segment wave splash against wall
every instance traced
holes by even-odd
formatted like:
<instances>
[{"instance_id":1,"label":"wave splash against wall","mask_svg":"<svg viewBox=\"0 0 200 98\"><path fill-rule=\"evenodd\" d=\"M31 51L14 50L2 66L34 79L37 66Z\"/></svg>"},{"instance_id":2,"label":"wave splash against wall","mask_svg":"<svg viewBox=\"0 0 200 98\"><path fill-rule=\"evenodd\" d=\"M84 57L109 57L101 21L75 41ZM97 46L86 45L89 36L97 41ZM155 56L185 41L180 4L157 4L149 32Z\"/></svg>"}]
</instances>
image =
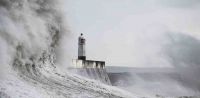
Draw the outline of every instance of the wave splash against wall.
<instances>
[{"instance_id":1,"label":"wave splash against wall","mask_svg":"<svg viewBox=\"0 0 200 98\"><path fill-rule=\"evenodd\" d=\"M69 73L65 74L61 73L55 64L57 50L60 44L59 43L63 36L67 34L67 33L62 10L61 5L63 1L59 0L0 0L0 65L1 69L0 74L0 96L5 97L12 97L19 98L17 97L30 98L45 98L52 97L61 98L66 97L77 98L77 96L84 97L94 97L96 98L101 97L110 98L127 97L127 94L123 95L123 91L101 84L95 82Z\"/></svg>"}]
</instances>

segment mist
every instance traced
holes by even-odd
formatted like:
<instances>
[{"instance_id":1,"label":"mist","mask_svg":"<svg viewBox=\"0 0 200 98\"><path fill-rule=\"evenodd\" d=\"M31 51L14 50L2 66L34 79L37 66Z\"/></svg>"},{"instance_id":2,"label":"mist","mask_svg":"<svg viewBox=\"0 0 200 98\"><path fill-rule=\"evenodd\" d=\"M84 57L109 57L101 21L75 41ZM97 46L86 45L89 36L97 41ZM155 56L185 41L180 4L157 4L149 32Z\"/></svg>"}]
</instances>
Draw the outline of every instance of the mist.
<instances>
[{"instance_id":1,"label":"mist","mask_svg":"<svg viewBox=\"0 0 200 98\"><path fill-rule=\"evenodd\" d=\"M65 12L63 6L65 1L61 0L0 0L0 68L0 97L7 98L13 97L14 98L53 98L51 97L60 98L75 98L79 97L112 98L126 97L131 98L129 93L117 88L105 85L106 84L101 83L70 73L67 69L71 62L71 56L70 58L71 49L69 41L71 34L66 24Z\"/></svg>"},{"instance_id":2,"label":"mist","mask_svg":"<svg viewBox=\"0 0 200 98\"><path fill-rule=\"evenodd\" d=\"M62 0L0 0L0 87L0 92L3 96L20 97L27 98L31 97L38 98L51 98L52 96L58 98L68 97L73 98L79 97L110 98L138 98L137 94L144 96L154 95L157 94L167 96L199 95L200 90L199 69L200 42L199 38L199 12L198 1L194 0L190 3L184 0L184 2L177 0L175 4L165 0L161 2L156 0L156 3L148 2L148 4L143 1L135 0L127 2L105 3L92 1L97 5L91 5L94 9L87 5L87 13L81 11L83 15L76 15L87 19L77 23L84 24L83 27L72 23L73 15L64 10L69 10L66 6L66 2ZM67 68L71 65L71 59L76 58L77 35L81 32L86 32L87 46L87 55L89 59L106 60L106 66L123 66L147 68L163 68L163 72L158 72L150 73L136 73L132 72L129 77L131 86L127 87L121 87L122 83L117 84L118 88L100 83L68 72ZM83 17L84 15L91 16L95 13L98 13L98 19L89 17ZM165 68L169 68L169 72L164 73ZM132 8L129 4L139 5ZM96 8L102 8L101 11L95 11ZM84 10L85 6L76 7ZM75 13L81 10L70 10ZM118 8L116 12L112 10ZM119 10L121 7L126 9ZM88 2L82 1L83 2L89 4Z\"/></svg>"},{"instance_id":3,"label":"mist","mask_svg":"<svg viewBox=\"0 0 200 98\"><path fill-rule=\"evenodd\" d=\"M146 49L149 49L153 55L151 53L151 58L147 59L145 59L141 62L148 62L153 59L161 60L161 59L165 61L165 63L159 63L155 66L164 66L161 64L167 64L167 67L152 67L140 68L132 67L134 68L129 67L129 69L128 73L126 77L120 77L120 75L115 85L119 87L138 94L144 95L153 96L156 94L163 96L198 96L200 93L199 87L200 83L199 76L200 72L199 63L199 56L200 50L199 45L200 40L197 38L192 36L185 33L178 33L171 31L163 31L157 30L160 31L157 35L158 36L145 36L143 40L138 40L138 43L144 42L147 43L142 45L143 48L140 47L140 51L138 51L139 53L144 54L142 51ZM120 68L120 66L118 70L122 69ZM147 67L148 63L146 63Z\"/></svg>"},{"instance_id":4,"label":"mist","mask_svg":"<svg viewBox=\"0 0 200 98\"><path fill-rule=\"evenodd\" d=\"M67 14L70 29L74 36L72 36L72 43L77 44L77 37L80 33L84 33L87 43L86 47L87 51L86 56L87 54L88 59L97 59L106 61L107 66L120 66L143 67L171 67L171 66L166 59L162 59L163 53L159 52L161 44L166 41L165 36L162 36L163 32L180 33L186 34L194 37L199 38L199 12L200 8L199 7L200 2L197 0L174 0L173 2L170 0L151 0L147 1L143 0L127 0L123 2L119 0L115 1L108 1L88 0L84 1L78 0L79 1L68 0L66 4ZM76 46L73 46L72 55L75 58L77 54Z\"/></svg>"},{"instance_id":5,"label":"mist","mask_svg":"<svg viewBox=\"0 0 200 98\"><path fill-rule=\"evenodd\" d=\"M200 51L199 46L200 33L199 25L200 21L199 19L200 15L199 0L150 0L146 1L142 0L126 0L122 2L121 0L109 1L104 0L100 1L96 0L77 1L69 0L66 8L67 8L68 16L71 29L75 36L78 36L80 32L84 34L87 40L87 50L86 54L89 59L97 59L106 61L106 66L115 66L135 68L142 68L151 70L152 69L157 69L154 73L150 73L149 77L142 74L142 75L132 71L132 79L129 80L134 84L128 90L135 92L149 94L174 95L174 96L185 95L199 95L199 55ZM170 71L165 74L165 69ZM76 57L76 54L72 54L73 57ZM76 53L76 47L75 49L73 53ZM74 42L76 42L76 38L74 38ZM123 85L123 83L119 83L119 85ZM150 76L153 79L149 79Z\"/></svg>"}]
</instances>

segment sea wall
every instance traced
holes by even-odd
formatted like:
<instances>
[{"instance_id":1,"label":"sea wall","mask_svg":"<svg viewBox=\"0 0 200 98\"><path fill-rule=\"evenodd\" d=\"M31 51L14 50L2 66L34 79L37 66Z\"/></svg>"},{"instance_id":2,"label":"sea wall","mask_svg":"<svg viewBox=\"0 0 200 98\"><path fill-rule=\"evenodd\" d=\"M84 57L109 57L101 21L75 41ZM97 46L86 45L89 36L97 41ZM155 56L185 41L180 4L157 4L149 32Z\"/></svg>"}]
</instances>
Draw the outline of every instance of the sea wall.
<instances>
[{"instance_id":1,"label":"sea wall","mask_svg":"<svg viewBox=\"0 0 200 98\"><path fill-rule=\"evenodd\" d=\"M96 80L106 84L111 85L111 83L105 68L105 63L104 61L100 61L86 60L74 60L72 61L73 65L74 67L75 65L75 69L72 69L76 71L77 74L78 72L78 74L88 78Z\"/></svg>"}]
</instances>

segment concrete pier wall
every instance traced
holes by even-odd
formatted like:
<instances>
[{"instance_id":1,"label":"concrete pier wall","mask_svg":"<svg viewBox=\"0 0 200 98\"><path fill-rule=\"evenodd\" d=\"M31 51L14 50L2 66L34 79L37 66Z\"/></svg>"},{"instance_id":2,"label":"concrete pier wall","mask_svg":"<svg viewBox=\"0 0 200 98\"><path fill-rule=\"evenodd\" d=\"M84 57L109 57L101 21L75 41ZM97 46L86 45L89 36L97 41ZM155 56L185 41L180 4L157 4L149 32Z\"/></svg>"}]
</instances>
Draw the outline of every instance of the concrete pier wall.
<instances>
[{"instance_id":1,"label":"concrete pier wall","mask_svg":"<svg viewBox=\"0 0 200 98\"><path fill-rule=\"evenodd\" d=\"M99 81L106 84L111 85L111 83L105 68L105 62L101 61L85 60L73 60L73 62L72 62L75 67L76 73L80 74L81 75L89 78L92 79Z\"/></svg>"},{"instance_id":2,"label":"concrete pier wall","mask_svg":"<svg viewBox=\"0 0 200 98\"><path fill-rule=\"evenodd\" d=\"M77 68L105 68L105 62L104 61L100 61L88 60L83 60L76 59L72 60L73 65Z\"/></svg>"}]
</instances>

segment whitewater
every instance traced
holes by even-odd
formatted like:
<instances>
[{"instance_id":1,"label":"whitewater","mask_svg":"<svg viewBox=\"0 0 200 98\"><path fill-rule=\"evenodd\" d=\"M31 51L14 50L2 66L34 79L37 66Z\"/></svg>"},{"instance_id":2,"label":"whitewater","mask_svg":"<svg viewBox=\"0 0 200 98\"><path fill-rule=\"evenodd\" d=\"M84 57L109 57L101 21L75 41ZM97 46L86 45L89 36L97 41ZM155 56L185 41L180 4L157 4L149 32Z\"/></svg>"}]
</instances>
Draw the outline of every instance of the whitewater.
<instances>
[{"instance_id":1,"label":"whitewater","mask_svg":"<svg viewBox=\"0 0 200 98\"><path fill-rule=\"evenodd\" d=\"M136 93L131 93L139 91L133 91L129 92L116 87L107 85L94 80L88 79L73 73L62 67L59 62L66 62L63 64L65 67L70 66L70 60L60 57L64 52L70 52L70 46L66 51L61 51L63 46L70 37L71 32L67 25L67 20L64 9L64 5L65 0L0 0L0 98L156 98L165 98L155 94L155 96L150 96L147 94L139 95Z\"/></svg>"},{"instance_id":2,"label":"whitewater","mask_svg":"<svg viewBox=\"0 0 200 98\"><path fill-rule=\"evenodd\" d=\"M56 63L57 53L59 50L60 43L63 38L66 38L69 33L65 20L63 13L62 6L62 0L0 0L0 68L0 94L1 98L132 98L136 97L125 91L112 87L106 85L95 81L84 78L77 75L62 71Z\"/></svg>"}]
</instances>

